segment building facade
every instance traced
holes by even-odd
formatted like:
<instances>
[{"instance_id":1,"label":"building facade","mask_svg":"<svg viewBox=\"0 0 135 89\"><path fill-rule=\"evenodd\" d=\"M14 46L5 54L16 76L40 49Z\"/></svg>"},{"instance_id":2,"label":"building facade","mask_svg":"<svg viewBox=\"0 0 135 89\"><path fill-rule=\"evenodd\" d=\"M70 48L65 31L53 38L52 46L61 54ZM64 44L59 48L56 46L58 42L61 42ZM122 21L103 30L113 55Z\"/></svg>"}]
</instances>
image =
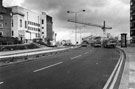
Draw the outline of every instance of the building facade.
<instances>
[{"instance_id":1,"label":"building facade","mask_svg":"<svg viewBox=\"0 0 135 89\"><path fill-rule=\"evenodd\" d=\"M37 38L41 38L42 39L46 38L46 13L42 12L42 14L38 14L31 11L18 6L14 6L10 8L12 8L12 36L14 37L18 37L19 39L24 41L25 40L26 42L33 39Z\"/></svg>"},{"instance_id":2,"label":"building facade","mask_svg":"<svg viewBox=\"0 0 135 89\"><path fill-rule=\"evenodd\" d=\"M46 25L47 29L46 27L47 35L46 39L52 41L54 37L55 33L54 35L53 28L53 21L51 16L47 15L46 16L46 22L47 24Z\"/></svg>"},{"instance_id":3,"label":"building facade","mask_svg":"<svg viewBox=\"0 0 135 89\"><path fill-rule=\"evenodd\" d=\"M16 37L23 42L33 41L31 40L33 39L37 39L35 38L46 40L44 39L49 39L50 41L54 40L53 24L52 17L48 15L47 16L45 12L40 13L36 13L32 11L19 6L15 6L9 7L7 8L3 7L2 2L2 0L0 0L0 36L11 37Z\"/></svg>"},{"instance_id":4,"label":"building facade","mask_svg":"<svg viewBox=\"0 0 135 89\"><path fill-rule=\"evenodd\" d=\"M131 43L135 43L135 0L131 0L130 3L130 33L131 39Z\"/></svg>"},{"instance_id":5,"label":"building facade","mask_svg":"<svg viewBox=\"0 0 135 89\"><path fill-rule=\"evenodd\" d=\"M11 14L12 16L11 12L11 8L9 8L3 7L2 2L2 0L0 0L0 36L9 37L11 37Z\"/></svg>"}]
</instances>

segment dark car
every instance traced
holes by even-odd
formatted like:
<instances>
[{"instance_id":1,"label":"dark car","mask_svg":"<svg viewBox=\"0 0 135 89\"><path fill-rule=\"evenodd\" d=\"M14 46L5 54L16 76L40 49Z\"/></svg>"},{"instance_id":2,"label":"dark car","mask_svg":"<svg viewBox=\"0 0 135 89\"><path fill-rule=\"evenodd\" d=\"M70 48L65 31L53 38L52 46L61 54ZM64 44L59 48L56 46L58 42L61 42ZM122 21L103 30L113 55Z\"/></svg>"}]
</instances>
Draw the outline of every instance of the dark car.
<instances>
[{"instance_id":1,"label":"dark car","mask_svg":"<svg viewBox=\"0 0 135 89\"><path fill-rule=\"evenodd\" d=\"M87 41L83 41L81 45L81 47L87 47L89 43Z\"/></svg>"}]
</instances>

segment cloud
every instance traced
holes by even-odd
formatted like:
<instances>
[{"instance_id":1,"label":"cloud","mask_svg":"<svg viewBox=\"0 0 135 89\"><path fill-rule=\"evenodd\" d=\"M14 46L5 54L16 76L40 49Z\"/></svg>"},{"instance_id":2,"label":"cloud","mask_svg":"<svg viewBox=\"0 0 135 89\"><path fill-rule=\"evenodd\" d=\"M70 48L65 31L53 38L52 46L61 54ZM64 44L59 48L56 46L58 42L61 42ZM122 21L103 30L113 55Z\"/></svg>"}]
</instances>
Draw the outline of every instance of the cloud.
<instances>
[{"instance_id":1,"label":"cloud","mask_svg":"<svg viewBox=\"0 0 135 89\"><path fill-rule=\"evenodd\" d=\"M68 31L72 32L75 28L75 27L74 23L67 22L68 19L74 19L74 14L68 13L67 14L68 9L70 11L77 11L85 9L87 11L83 13L78 13L78 17L77 20L89 23L93 23L101 25L103 25L103 22L105 19L107 27L108 26L112 26L113 29L107 32L111 32L112 34L117 33L130 32L129 27L130 9L130 0L24 0L21 4L20 5L31 10L38 11L44 11L49 15L53 17L54 26L54 30L57 32L64 33L65 31L68 35ZM99 28L87 26L84 28L86 28L83 33L89 33L98 34L102 34L102 30ZM22 0L12 0L10 1L14 1L18 2ZM82 25L78 25L79 29L83 26ZM9 2L9 0L5 0L5 2ZM61 38L60 34L59 35ZM67 38L69 38L68 36Z\"/></svg>"},{"instance_id":2,"label":"cloud","mask_svg":"<svg viewBox=\"0 0 135 89\"><path fill-rule=\"evenodd\" d=\"M3 0L3 2L4 6L8 6L6 7L11 6L17 6L15 5L20 6L22 5L20 4L22 4L24 0Z\"/></svg>"}]
</instances>

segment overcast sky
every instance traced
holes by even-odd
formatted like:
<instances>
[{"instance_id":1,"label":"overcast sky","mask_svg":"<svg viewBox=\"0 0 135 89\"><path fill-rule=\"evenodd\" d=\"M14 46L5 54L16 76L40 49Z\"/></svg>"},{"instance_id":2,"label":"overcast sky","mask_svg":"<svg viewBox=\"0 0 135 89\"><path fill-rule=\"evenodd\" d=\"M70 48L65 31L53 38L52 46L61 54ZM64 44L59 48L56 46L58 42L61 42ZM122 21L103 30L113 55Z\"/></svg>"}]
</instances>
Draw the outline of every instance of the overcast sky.
<instances>
[{"instance_id":1,"label":"overcast sky","mask_svg":"<svg viewBox=\"0 0 135 89\"><path fill-rule=\"evenodd\" d=\"M97 24L102 25L104 20L106 21L106 25L111 27L114 28L108 31L106 31L110 33L113 35L117 35L121 33L128 33L129 35L130 30L129 25L130 25L129 21L130 15L130 0L4 0L4 4L5 6L9 6L18 5L29 9L37 12L44 11L49 15L53 17L54 26L54 30L57 34L57 39L59 40L66 39L70 39L74 40L75 25L72 23L66 21L69 19L74 19L74 14L68 13L66 12L69 11L77 11L85 9L86 11L87 12L82 12L78 14L77 19L78 21L82 21L84 22ZM84 27L83 25L78 25L78 32L81 28L83 38L85 36L87 36L92 34L101 35L103 33L101 29L99 28L87 26ZM78 41L80 36L78 33Z\"/></svg>"}]
</instances>

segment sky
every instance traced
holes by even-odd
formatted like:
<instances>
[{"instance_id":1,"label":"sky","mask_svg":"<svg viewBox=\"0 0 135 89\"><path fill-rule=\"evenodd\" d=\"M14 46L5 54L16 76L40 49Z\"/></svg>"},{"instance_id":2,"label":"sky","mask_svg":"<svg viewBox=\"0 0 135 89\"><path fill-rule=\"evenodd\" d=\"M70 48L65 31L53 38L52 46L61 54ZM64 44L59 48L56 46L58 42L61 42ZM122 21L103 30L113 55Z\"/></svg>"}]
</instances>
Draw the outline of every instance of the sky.
<instances>
[{"instance_id":1,"label":"sky","mask_svg":"<svg viewBox=\"0 0 135 89\"><path fill-rule=\"evenodd\" d=\"M112 27L112 29L111 30L107 30L107 33L109 33L113 35L113 36L117 36L121 34L122 33L127 33L129 37L130 27L130 0L3 0L4 2L4 6L12 6L16 5L24 7L39 13L43 11L47 13L49 15L53 17L53 29L57 35L57 40L61 40L65 39L66 40L71 39L72 42L74 42L75 38L75 24L67 21L69 19L75 20L75 14L71 13L67 13L67 11L71 11L75 12L83 10L87 10L85 12L81 12L77 14L77 21L96 24L103 25L103 21L105 20L108 27ZM103 35L103 31L99 28L90 26L79 25L78 23L77 27L77 31L78 31L77 35L78 37L77 39L79 42L80 38L81 37L86 37L90 35ZM81 31L81 35L80 33Z\"/></svg>"}]
</instances>

